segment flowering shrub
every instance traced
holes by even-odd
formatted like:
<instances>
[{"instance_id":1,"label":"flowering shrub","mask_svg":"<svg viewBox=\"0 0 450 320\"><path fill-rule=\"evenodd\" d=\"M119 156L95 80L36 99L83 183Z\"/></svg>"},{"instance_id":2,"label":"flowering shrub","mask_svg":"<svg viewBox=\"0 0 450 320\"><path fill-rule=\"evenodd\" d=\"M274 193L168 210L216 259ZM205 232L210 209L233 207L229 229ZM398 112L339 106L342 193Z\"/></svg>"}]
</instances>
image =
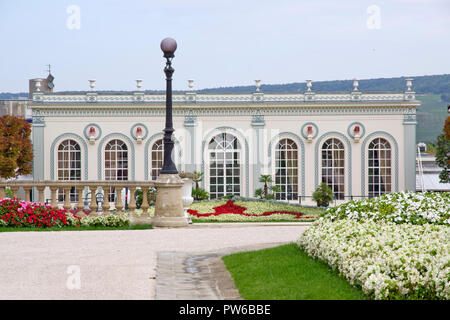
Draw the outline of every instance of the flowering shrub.
<instances>
[{"instance_id":1,"label":"flowering shrub","mask_svg":"<svg viewBox=\"0 0 450 320\"><path fill-rule=\"evenodd\" d=\"M3 226L22 227L36 227L41 228L71 226L79 225L79 218L72 215L68 215L66 211L62 209L54 209L50 206L39 202L34 203L13 199L4 198L6 199L0 199L0 218Z\"/></svg>"},{"instance_id":2,"label":"flowering shrub","mask_svg":"<svg viewBox=\"0 0 450 320\"><path fill-rule=\"evenodd\" d=\"M359 285L366 294L376 299L450 299L450 266L449 251L450 228L444 225L426 224L422 225L398 224L391 222L381 221L375 222L370 220L359 222L352 219L345 219L334 221L322 218L305 231L298 240L299 247L313 257L323 260L336 270L352 284Z\"/></svg>"},{"instance_id":3,"label":"flowering shrub","mask_svg":"<svg viewBox=\"0 0 450 320\"><path fill-rule=\"evenodd\" d=\"M83 217L80 222L81 222L81 226L86 227L120 227L127 226L131 223L127 215L120 215L110 214L112 215L100 216L91 216Z\"/></svg>"},{"instance_id":4,"label":"flowering shrub","mask_svg":"<svg viewBox=\"0 0 450 320\"><path fill-rule=\"evenodd\" d=\"M338 271L353 284L361 286L364 292L376 299L450 299L450 193L426 193L398 192L367 200L351 201L337 207L328 209L322 218L317 221L301 235L298 241L299 247L313 257L323 260Z\"/></svg>"},{"instance_id":5,"label":"flowering shrub","mask_svg":"<svg viewBox=\"0 0 450 320\"><path fill-rule=\"evenodd\" d=\"M325 216L333 220L340 219L353 219L359 221L364 220L381 221L390 221L396 223L408 223L417 225L421 225L427 223L450 225L450 193L439 193L429 192L425 193L402 192L386 194L376 198L354 201L350 201L337 207L331 208L326 211Z\"/></svg>"},{"instance_id":6,"label":"flowering shrub","mask_svg":"<svg viewBox=\"0 0 450 320\"><path fill-rule=\"evenodd\" d=\"M216 221L256 221L289 220L310 219L314 219L314 217L305 216L301 211L301 207L288 206L288 204L280 206L275 204L260 202L250 202L227 200L229 201L224 201L201 203L192 205L188 212L191 216L200 219L204 219ZM285 210L280 210L281 208Z\"/></svg>"},{"instance_id":7,"label":"flowering shrub","mask_svg":"<svg viewBox=\"0 0 450 320\"><path fill-rule=\"evenodd\" d=\"M96 216L89 216L81 218L63 209L53 208L49 205L38 202L32 203L25 201L5 198L0 200L0 227L35 227L39 228L58 227L94 227L98 226L109 227L119 227L129 225L129 220L127 216L118 215Z\"/></svg>"}]
</instances>

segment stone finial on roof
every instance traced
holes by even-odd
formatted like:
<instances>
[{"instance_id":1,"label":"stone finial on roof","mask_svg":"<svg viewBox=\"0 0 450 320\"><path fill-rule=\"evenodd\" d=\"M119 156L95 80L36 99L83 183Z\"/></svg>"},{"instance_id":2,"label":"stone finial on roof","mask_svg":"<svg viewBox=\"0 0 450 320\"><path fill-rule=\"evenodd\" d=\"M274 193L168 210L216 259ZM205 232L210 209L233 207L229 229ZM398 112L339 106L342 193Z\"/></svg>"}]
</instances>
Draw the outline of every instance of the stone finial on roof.
<instances>
[{"instance_id":1,"label":"stone finial on roof","mask_svg":"<svg viewBox=\"0 0 450 320\"><path fill-rule=\"evenodd\" d=\"M193 91L194 85L194 81L193 79L189 79L188 82L188 86L190 91Z\"/></svg>"},{"instance_id":2,"label":"stone finial on roof","mask_svg":"<svg viewBox=\"0 0 450 320\"><path fill-rule=\"evenodd\" d=\"M358 91L359 80L357 79L353 79L353 91Z\"/></svg>"},{"instance_id":3,"label":"stone finial on roof","mask_svg":"<svg viewBox=\"0 0 450 320\"><path fill-rule=\"evenodd\" d=\"M90 91L94 91L96 80L94 79L90 80L88 80L90 84L89 87L90 85Z\"/></svg>"},{"instance_id":4,"label":"stone finial on roof","mask_svg":"<svg viewBox=\"0 0 450 320\"><path fill-rule=\"evenodd\" d=\"M256 92L259 92L260 91L261 81L262 80L255 80Z\"/></svg>"},{"instance_id":5,"label":"stone finial on roof","mask_svg":"<svg viewBox=\"0 0 450 320\"><path fill-rule=\"evenodd\" d=\"M140 79L137 79L135 80L136 82L137 91L141 91L142 85L142 81L144 80Z\"/></svg>"},{"instance_id":6,"label":"stone finial on roof","mask_svg":"<svg viewBox=\"0 0 450 320\"><path fill-rule=\"evenodd\" d=\"M307 91L310 92L311 90L312 84L312 80L304 80L306 81Z\"/></svg>"},{"instance_id":7,"label":"stone finial on roof","mask_svg":"<svg viewBox=\"0 0 450 320\"><path fill-rule=\"evenodd\" d=\"M413 79L412 78L408 78L404 80L406 80L407 91L412 91L412 83Z\"/></svg>"}]
</instances>

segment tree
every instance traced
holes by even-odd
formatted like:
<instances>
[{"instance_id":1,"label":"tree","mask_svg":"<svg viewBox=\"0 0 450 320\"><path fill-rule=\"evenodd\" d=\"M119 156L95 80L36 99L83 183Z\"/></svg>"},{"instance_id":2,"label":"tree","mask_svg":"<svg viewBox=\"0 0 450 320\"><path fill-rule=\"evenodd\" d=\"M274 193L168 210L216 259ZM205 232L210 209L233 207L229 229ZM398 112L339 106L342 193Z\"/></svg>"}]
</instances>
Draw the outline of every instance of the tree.
<instances>
[{"instance_id":1,"label":"tree","mask_svg":"<svg viewBox=\"0 0 450 320\"><path fill-rule=\"evenodd\" d=\"M449 115L446 119L444 126L444 129L443 129L445 137L448 140L450 140L450 117Z\"/></svg>"},{"instance_id":2,"label":"tree","mask_svg":"<svg viewBox=\"0 0 450 320\"><path fill-rule=\"evenodd\" d=\"M266 175L262 174L260 177L259 182L265 183L264 184L264 198L267 199L268 199L268 183L272 182L272 180L271 175Z\"/></svg>"},{"instance_id":3,"label":"tree","mask_svg":"<svg viewBox=\"0 0 450 320\"><path fill-rule=\"evenodd\" d=\"M195 178L194 176L193 180L195 183L195 189L199 189L199 181L200 183L203 179L203 172L194 171L193 174L194 172Z\"/></svg>"},{"instance_id":4,"label":"tree","mask_svg":"<svg viewBox=\"0 0 450 320\"><path fill-rule=\"evenodd\" d=\"M0 178L6 179L10 178L14 178L20 175L26 175L32 173L33 148L30 140L31 128L30 124L26 121L17 117L6 115L1 117L0 118Z\"/></svg>"},{"instance_id":5,"label":"tree","mask_svg":"<svg viewBox=\"0 0 450 320\"><path fill-rule=\"evenodd\" d=\"M264 193L263 195L263 190L260 188L259 188L255 190L255 197L260 198L258 199L263 199Z\"/></svg>"},{"instance_id":6,"label":"tree","mask_svg":"<svg viewBox=\"0 0 450 320\"><path fill-rule=\"evenodd\" d=\"M271 186L270 188L268 184L272 182L272 179L270 175L266 175L262 174L260 177L259 182L265 183L264 184L264 190L261 188L255 190L255 197L257 197L261 199L270 200L276 199L275 198L275 193L280 192L281 192L281 188L277 186ZM272 194L269 194L269 190L272 191Z\"/></svg>"},{"instance_id":7,"label":"tree","mask_svg":"<svg viewBox=\"0 0 450 320\"><path fill-rule=\"evenodd\" d=\"M450 115L446 120L443 130L443 134L439 135L437 139L436 148L436 162L439 167L443 168L439 175L440 181L442 183L450 183L450 119Z\"/></svg>"},{"instance_id":8,"label":"tree","mask_svg":"<svg viewBox=\"0 0 450 320\"><path fill-rule=\"evenodd\" d=\"M331 188L325 183L321 183L313 194L313 198L317 203L318 206L327 207L329 204L333 199L333 192Z\"/></svg>"},{"instance_id":9,"label":"tree","mask_svg":"<svg viewBox=\"0 0 450 320\"><path fill-rule=\"evenodd\" d=\"M209 199L209 193L205 190L199 187L199 183L203 180L203 177L204 173L202 172L194 171L193 173L194 177L192 179L194 183L195 181L195 189L192 190L192 196L194 199L195 200L205 200Z\"/></svg>"}]
</instances>

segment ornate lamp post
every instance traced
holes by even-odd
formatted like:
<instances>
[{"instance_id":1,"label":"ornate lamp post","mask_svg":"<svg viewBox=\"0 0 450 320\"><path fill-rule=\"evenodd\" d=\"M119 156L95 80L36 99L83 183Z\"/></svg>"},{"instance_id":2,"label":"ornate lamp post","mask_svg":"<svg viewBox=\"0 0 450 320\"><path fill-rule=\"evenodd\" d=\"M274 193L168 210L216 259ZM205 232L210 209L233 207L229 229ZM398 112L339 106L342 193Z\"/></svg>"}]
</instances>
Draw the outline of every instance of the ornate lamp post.
<instances>
[{"instance_id":1,"label":"ornate lamp post","mask_svg":"<svg viewBox=\"0 0 450 320\"><path fill-rule=\"evenodd\" d=\"M172 154L174 146L174 143L172 135L174 131L172 119L172 77L174 70L171 64L175 52L177 48L177 44L175 40L171 38L165 38L161 43L160 47L163 52L166 59L166 65L164 69L166 77L166 119L164 133L164 149L163 166L160 172L162 174L177 174L178 172L174 163L172 159Z\"/></svg>"},{"instance_id":2,"label":"ornate lamp post","mask_svg":"<svg viewBox=\"0 0 450 320\"><path fill-rule=\"evenodd\" d=\"M161 48L167 61L164 70L166 77L166 119L163 142L164 142L164 151L163 166L155 183L157 190L157 194L155 208L155 214L152 220L153 227L186 227L188 223L184 216L182 196L182 190L183 182L178 174L176 167L172 159L172 154L174 147L174 143L172 135L174 131L172 117L172 75L174 71L171 64L177 45L175 40L171 38L165 38L161 43Z\"/></svg>"}]
</instances>

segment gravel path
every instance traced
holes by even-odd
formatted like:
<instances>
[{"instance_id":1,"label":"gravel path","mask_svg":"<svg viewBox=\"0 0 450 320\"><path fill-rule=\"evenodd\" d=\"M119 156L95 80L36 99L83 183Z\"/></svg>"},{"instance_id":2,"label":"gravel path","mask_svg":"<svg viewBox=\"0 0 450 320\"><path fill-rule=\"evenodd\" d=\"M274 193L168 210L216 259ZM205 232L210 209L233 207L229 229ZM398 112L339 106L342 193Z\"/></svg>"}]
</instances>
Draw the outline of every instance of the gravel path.
<instances>
[{"instance_id":1,"label":"gravel path","mask_svg":"<svg viewBox=\"0 0 450 320\"><path fill-rule=\"evenodd\" d=\"M158 254L165 257L168 253L179 256L190 257L198 256L203 252L216 257L224 253L259 247L267 247L295 241L308 224L303 223L227 224L195 224L186 228L121 231L70 231L48 232L10 232L0 233L0 299L155 299ZM170 287L177 287L176 282L165 282ZM164 270L163 264L158 270ZM161 298L171 299L167 295Z\"/></svg>"}]
</instances>

